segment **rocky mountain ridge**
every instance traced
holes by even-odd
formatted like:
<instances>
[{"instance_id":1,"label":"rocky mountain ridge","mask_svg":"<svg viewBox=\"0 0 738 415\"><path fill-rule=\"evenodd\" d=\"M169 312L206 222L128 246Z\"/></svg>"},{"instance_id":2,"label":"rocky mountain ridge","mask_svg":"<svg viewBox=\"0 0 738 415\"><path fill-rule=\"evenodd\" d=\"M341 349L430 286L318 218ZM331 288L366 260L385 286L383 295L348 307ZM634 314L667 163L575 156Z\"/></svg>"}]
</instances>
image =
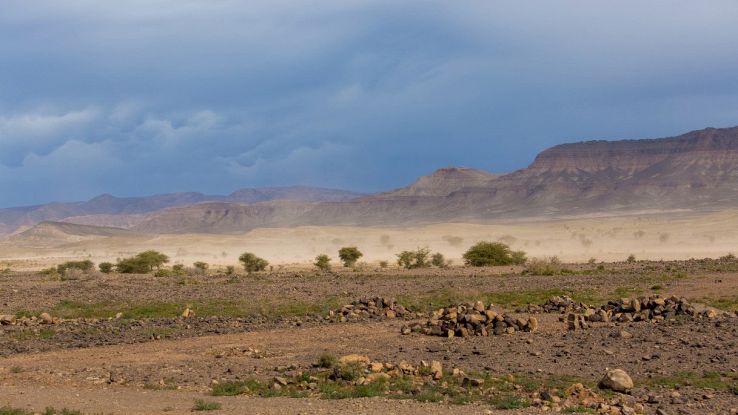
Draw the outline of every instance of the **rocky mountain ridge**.
<instances>
[{"instance_id":1,"label":"rocky mountain ridge","mask_svg":"<svg viewBox=\"0 0 738 415\"><path fill-rule=\"evenodd\" d=\"M715 210L738 207L738 127L721 129L709 128L674 137L657 139L609 141L589 141L555 146L540 153L529 167L504 175L498 175L471 168L447 167L423 177L406 187L383 193L362 196L344 191L266 191L255 189L234 193L228 198L216 199L198 198L197 194L178 194L130 204L118 214L105 213L107 222L102 221L101 216L82 216L70 207L55 212L74 213L61 220L92 224L113 224L115 219L124 227L138 233L238 233L261 227L283 227L305 225L338 225L399 226L413 224L449 222L487 223L497 220L538 217L554 218L564 216L610 213L615 214L637 211L694 210ZM99 205L109 202L107 196L95 201ZM39 208L32 213L38 215L45 209ZM144 211L159 206L165 206L158 210Z\"/></svg>"}]
</instances>

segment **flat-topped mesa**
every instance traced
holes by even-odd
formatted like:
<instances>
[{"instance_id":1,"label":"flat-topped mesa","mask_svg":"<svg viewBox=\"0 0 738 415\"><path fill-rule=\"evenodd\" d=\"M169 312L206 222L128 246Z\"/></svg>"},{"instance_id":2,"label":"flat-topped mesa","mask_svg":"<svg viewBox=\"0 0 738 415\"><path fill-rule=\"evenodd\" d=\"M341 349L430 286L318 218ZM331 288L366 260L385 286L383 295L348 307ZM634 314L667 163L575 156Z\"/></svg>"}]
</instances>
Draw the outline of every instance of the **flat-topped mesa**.
<instances>
[{"instance_id":1,"label":"flat-topped mesa","mask_svg":"<svg viewBox=\"0 0 738 415\"><path fill-rule=\"evenodd\" d=\"M541 152L527 170L534 173L551 172L586 172L593 173L610 170L629 173L633 173L648 169L667 161L677 161L689 164L700 163L720 167L738 166L738 127L720 129L710 128L691 132L674 138L610 141L591 141L559 145Z\"/></svg>"}]
</instances>

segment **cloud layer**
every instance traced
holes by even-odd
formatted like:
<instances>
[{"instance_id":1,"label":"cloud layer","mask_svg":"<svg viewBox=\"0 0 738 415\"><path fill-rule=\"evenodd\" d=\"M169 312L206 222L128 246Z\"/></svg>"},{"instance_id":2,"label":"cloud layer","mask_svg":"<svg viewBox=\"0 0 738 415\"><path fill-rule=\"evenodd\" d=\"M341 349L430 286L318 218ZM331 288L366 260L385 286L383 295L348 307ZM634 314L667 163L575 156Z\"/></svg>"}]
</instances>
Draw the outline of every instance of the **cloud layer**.
<instances>
[{"instance_id":1,"label":"cloud layer","mask_svg":"<svg viewBox=\"0 0 738 415\"><path fill-rule=\"evenodd\" d=\"M121 2L7 0L0 13L0 206L89 198L101 192L129 195L188 190L222 193L246 186L308 184L372 191L399 186L438 167L454 164L505 172L527 165L540 149L565 141L600 138L632 138L670 135L707 126L738 125L738 54L734 53L738 4L730 0L706 2L673 1L565 2L532 1L406 2L376 0L239 2L235 1L158 0Z\"/></svg>"}]
</instances>

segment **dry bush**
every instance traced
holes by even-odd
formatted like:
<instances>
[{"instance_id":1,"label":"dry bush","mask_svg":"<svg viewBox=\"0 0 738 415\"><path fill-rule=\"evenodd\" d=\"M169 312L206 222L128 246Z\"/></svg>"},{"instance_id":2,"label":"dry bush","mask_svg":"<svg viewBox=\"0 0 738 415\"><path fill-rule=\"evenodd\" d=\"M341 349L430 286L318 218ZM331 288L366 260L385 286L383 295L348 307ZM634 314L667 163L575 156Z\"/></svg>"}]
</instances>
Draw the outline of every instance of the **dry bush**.
<instances>
[{"instance_id":1,"label":"dry bush","mask_svg":"<svg viewBox=\"0 0 738 415\"><path fill-rule=\"evenodd\" d=\"M524 271L526 274L548 276L558 275L565 272L563 265L559 258L555 256L545 258L532 258L526 262L526 266Z\"/></svg>"}]
</instances>

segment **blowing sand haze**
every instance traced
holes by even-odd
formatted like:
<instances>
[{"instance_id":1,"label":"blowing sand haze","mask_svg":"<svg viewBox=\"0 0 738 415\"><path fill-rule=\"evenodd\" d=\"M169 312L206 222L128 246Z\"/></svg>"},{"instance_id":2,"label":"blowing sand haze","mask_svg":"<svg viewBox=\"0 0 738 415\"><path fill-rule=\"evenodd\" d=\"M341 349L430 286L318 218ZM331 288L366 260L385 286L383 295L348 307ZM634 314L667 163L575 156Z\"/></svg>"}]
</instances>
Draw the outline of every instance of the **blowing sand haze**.
<instances>
[{"instance_id":1,"label":"blowing sand haze","mask_svg":"<svg viewBox=\"0 0 738 415\"><path fill-rule=\"evenodd\" d=\"M579 2L312 2L116 2L7 0L0 11L0 355L0 415L181 414L468 414L738 415L738 257L738 64L733 53L738 5L727 0L707 3Z\"/></svg>"}]
</instances>

